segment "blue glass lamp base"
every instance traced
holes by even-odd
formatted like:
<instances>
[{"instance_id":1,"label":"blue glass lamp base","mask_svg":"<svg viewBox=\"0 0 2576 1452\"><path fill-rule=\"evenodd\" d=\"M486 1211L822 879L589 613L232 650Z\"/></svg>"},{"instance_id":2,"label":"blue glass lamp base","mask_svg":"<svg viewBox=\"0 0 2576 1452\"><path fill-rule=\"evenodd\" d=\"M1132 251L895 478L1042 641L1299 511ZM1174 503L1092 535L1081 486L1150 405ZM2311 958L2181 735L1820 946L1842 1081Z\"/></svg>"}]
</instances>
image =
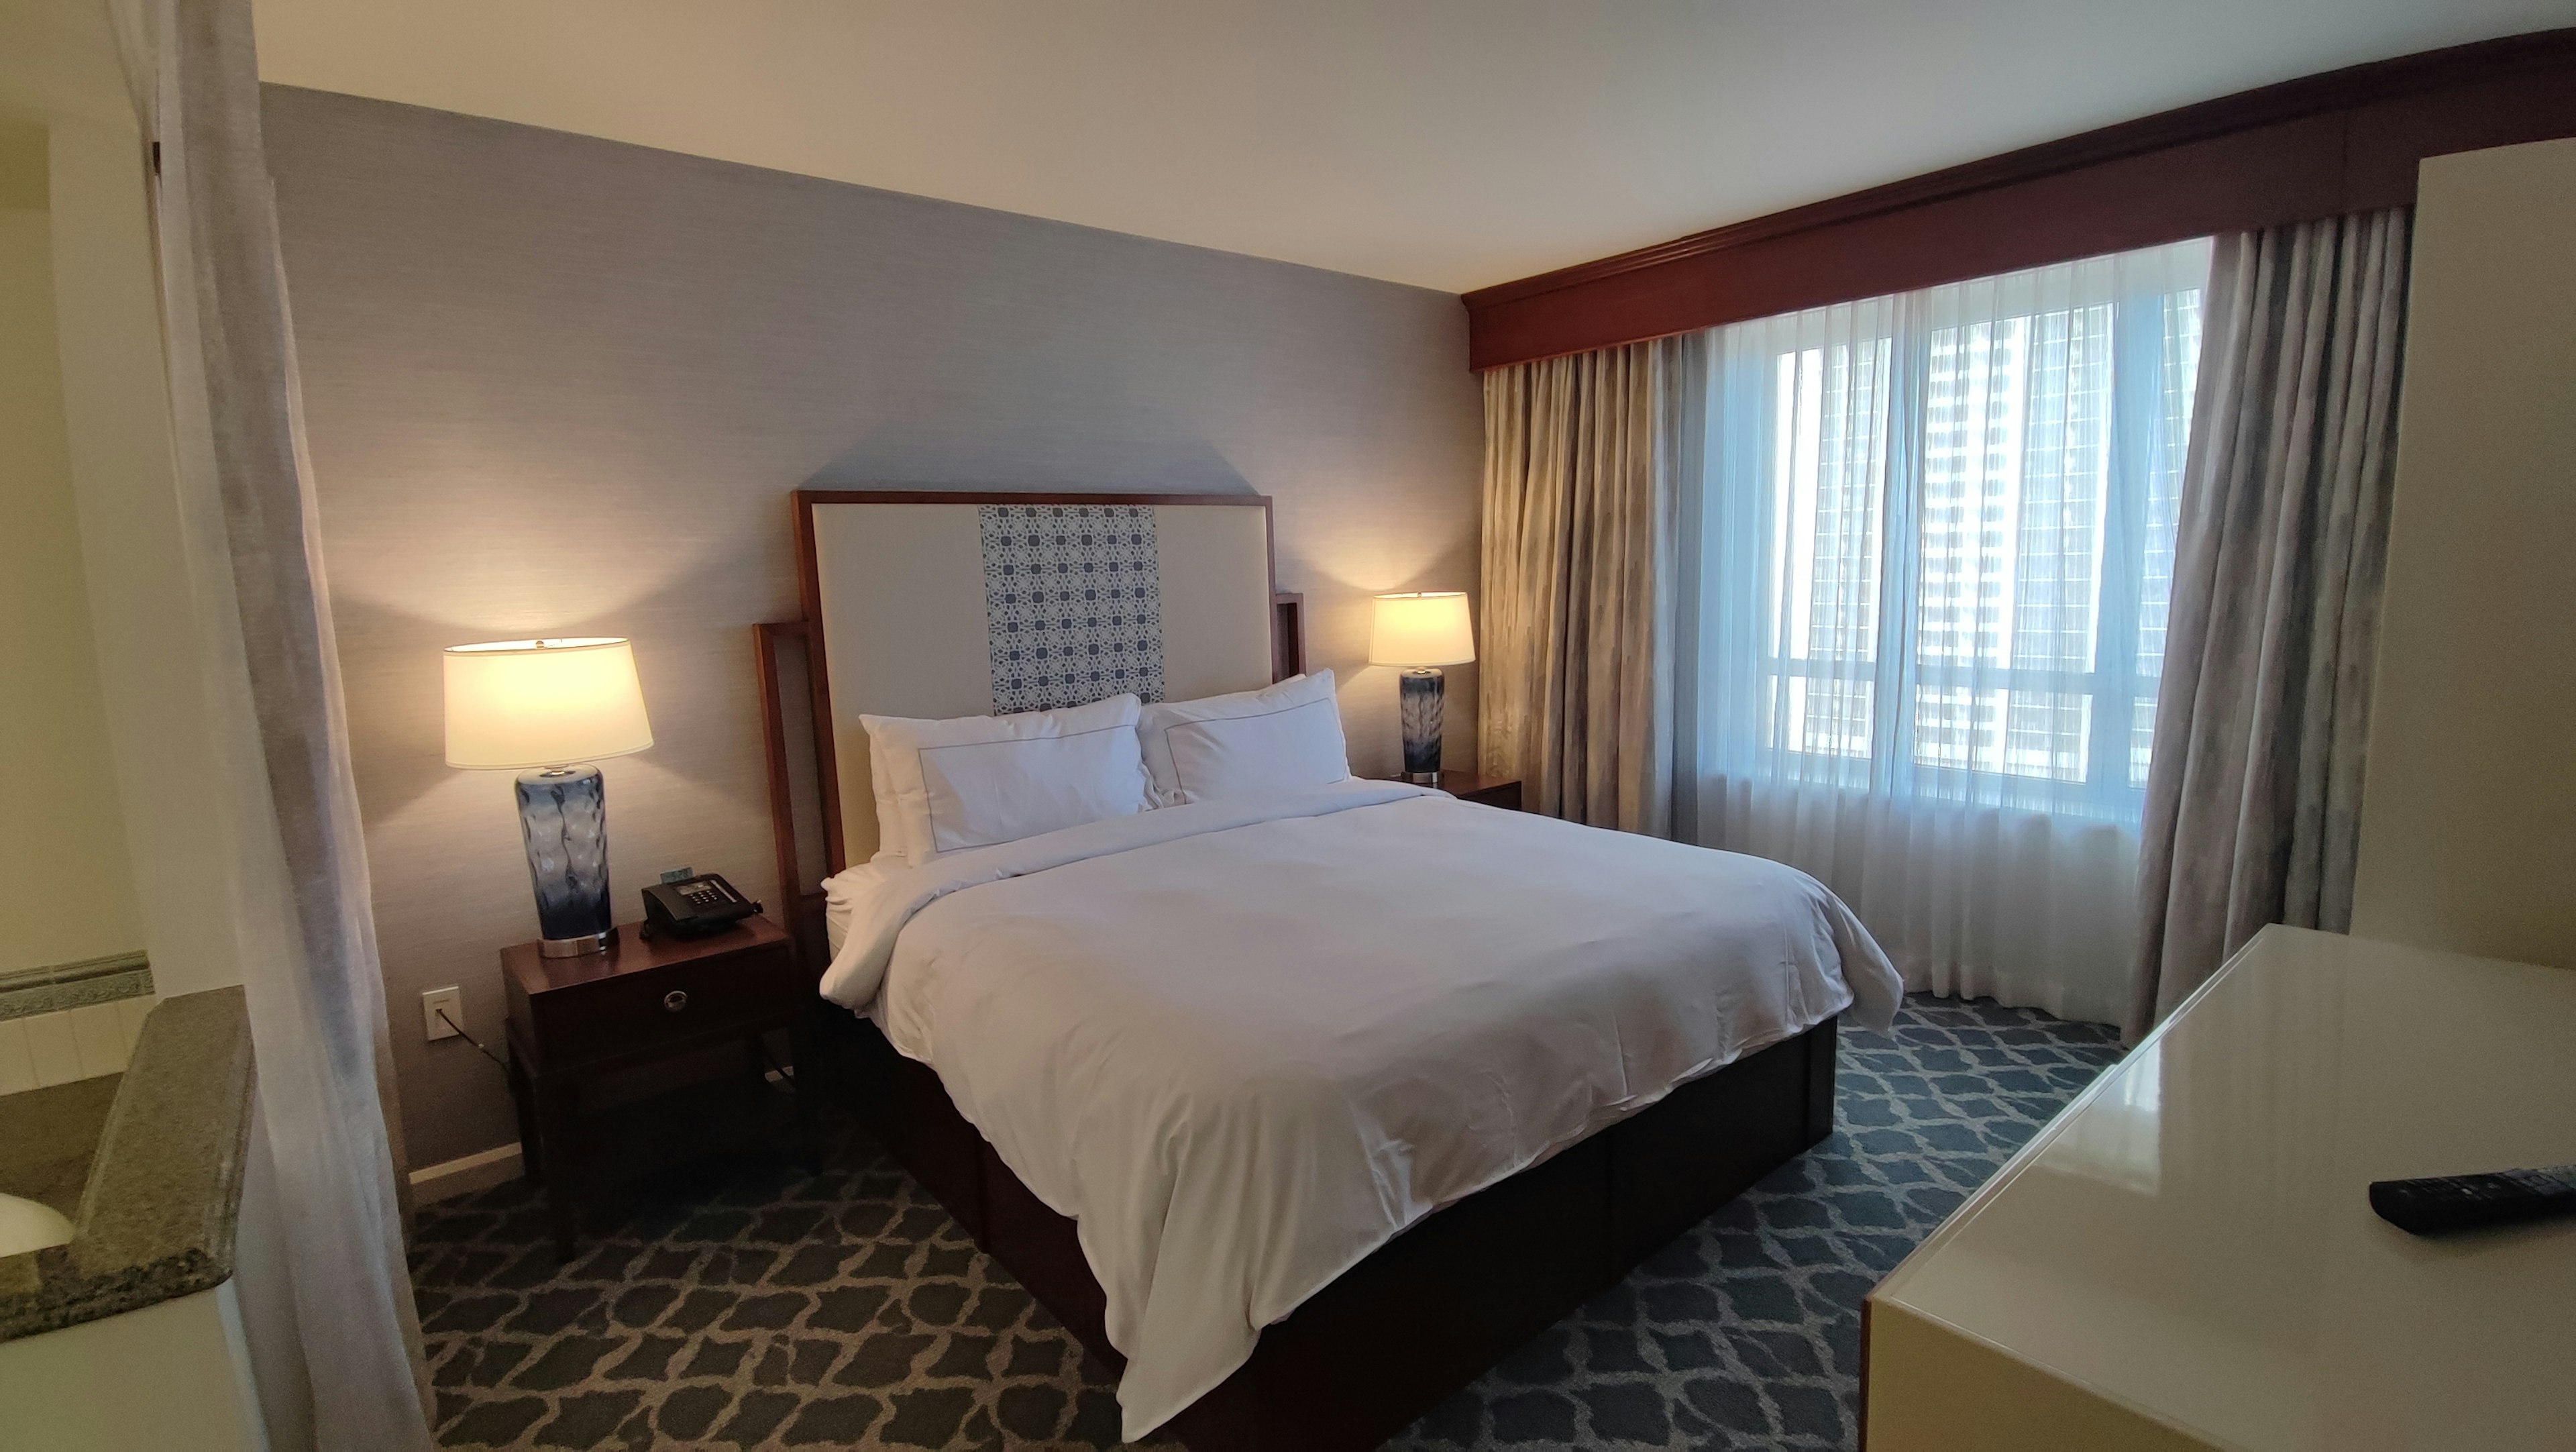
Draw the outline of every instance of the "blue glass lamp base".
<instances>
[{"instance_id":1,"label":"blue glass lamp base","mask_svg":"<svg viewBox=\"0 0 2576 1452\"><path fill-rule=\"evenodd\" d=\"M1441 764L1444 718L1443 673L1435 668L1405 670L1400 679L1400 710L1405 776L1408 781L1426 785L1437 785Z\"/></svg>"},{"instance_id":2,"label":"blue glass lamp base","mask_svg":"<svg viewBox=\"0 0 2576 1452\"><path fill-rule=\"evenodd\" d=\"M568 957L604 951L614 939L605 839L604 780L596 766L569 766L527 771L516 776L516 795L540 923L540 954L546 957Z\"/></svg>"}]
</instances>

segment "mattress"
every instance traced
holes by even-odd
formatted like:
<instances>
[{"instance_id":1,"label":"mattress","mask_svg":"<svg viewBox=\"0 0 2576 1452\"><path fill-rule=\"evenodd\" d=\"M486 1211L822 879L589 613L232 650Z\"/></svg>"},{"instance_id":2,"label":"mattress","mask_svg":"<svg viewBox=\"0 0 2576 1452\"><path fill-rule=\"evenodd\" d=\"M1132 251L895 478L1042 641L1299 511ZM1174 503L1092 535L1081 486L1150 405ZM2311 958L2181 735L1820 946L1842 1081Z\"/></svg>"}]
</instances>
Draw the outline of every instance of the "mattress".
<instances>
[{"instance_id":1,"label":"mattress","mask_svg":"<svg viewBox=\"0 0 2576 1452\"><path fill-rule=\"evenodd\" d=\"M1083 1252L1106 1295L1109 1339L1129 1360L1119 1391L1126 1437L1141 1438L1248 1361L1260 1332L1409 1225L1657 1101L1673 1089L1846 1011L1884 1030L1902 996L1899 977L1852 913L1815 880L1778 863L1473 805L1413 786L1357 782L1167 808L902 866L860 866L827 882L833 952L824 995L875 1018L897 1050L934 1068L960 1111L1036 1196L1077 1225Z\"/></svg>"}]
</instances>

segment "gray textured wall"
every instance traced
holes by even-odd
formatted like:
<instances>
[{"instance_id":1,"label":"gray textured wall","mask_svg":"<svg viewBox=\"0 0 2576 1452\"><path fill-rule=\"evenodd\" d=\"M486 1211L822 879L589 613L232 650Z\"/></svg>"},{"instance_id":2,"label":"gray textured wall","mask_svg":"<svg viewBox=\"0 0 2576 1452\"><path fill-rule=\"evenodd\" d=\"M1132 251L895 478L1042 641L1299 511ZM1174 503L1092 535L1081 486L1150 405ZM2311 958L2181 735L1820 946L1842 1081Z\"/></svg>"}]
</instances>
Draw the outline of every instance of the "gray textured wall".
<instances>
[{"instance_id":1,"label":"gray textured wall","mask_svg":"<svg viewBox=\"0 0 2576 1452\"><path fill-rule=\"evenodd\" d=\"M1369 594L1388 589L1474 587L1481 421L1457 299L1424 290L491 121L312 91L270 87L266 114L407 1129L417 1166L514 1140L501 1074L461 1042L423 1043L417 994L461 983L476 1037L499 1035L498 948L536 933L506 776L443 766L439 648L462 641L543 633L632 635L658 740L651 752L606 763L618 912L633 918L638 885L674 865L721 871L756 896L775 892L748 625L794 615L787 493L805 485L1261 492L1275 496L1280 585L1309 593L1311 660L1340 672L1355 766L1394 767L1393 672L1364 668ZM1472 756L1474 678L1452 672L1452 761Z\"/></svg>"}]
</instances>

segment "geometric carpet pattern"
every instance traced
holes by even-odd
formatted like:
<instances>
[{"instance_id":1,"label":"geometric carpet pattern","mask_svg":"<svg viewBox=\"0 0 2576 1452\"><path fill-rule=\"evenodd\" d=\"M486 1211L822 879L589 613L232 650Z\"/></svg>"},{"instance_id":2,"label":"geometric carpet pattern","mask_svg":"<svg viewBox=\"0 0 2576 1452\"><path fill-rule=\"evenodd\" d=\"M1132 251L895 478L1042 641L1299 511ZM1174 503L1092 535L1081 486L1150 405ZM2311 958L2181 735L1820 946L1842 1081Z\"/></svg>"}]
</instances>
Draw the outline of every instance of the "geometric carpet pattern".
<instances>
[{"instance_id":1,"label":"geometric carpet pattern","mask_svg":"<svg viewBox=\"0 0 2576 1452\"><path fill-rule=\"evenodd\" d=\"M2058 1022L2037 1011L1911 996L1888 1037L1842 1028L1837 1068L1837 1133L1720 1210L1389 1444L1407 1450L1520 1446L1843 1449L1856 1445L1861 1303L1867 1292L2121 1051L2112 1027Z\"/></svg>"},{"instance_id":2,"label":"geometric carpet pattern","mask_svg":"<svg viewBox=\"0 0 2576 1452\"><path fill-rule=\"evenodd\" d=\"M750 1449L815 1447L1104 1448L1118 1445L1114 1386L1062 1328L867 1139L852 1136L817 1175L763 1154L701 1165L632 1191L623 1210L592 1220L575 1260L558 1266L537 1195L521 1181L424 1208L414 1242L413 1278L436 1392L439 1441L451 1447ZM1890 1035L1842 1032L1836 1134L1717 1213L1408 1429L1389 1446L1420 1452L1518 1448L1846 1448L1854 1445L1860 1301L1872 1285L2119 1053L2114 1030L1992 1004L1912 996Z\"/></svg>"}]
</instances>

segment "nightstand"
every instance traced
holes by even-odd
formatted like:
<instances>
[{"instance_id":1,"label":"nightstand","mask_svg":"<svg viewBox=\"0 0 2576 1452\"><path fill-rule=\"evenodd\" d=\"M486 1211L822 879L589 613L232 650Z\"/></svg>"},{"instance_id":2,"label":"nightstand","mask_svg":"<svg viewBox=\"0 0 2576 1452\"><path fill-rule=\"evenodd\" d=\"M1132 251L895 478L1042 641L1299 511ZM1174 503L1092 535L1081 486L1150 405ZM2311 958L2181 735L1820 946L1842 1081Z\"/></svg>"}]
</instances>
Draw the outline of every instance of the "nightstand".
<instances>
[{"instance_id":1,"label":"nightstand","mask_svg":"<svg viewBox=\"0 0 2576 1452\"><path fill-rule=\"evenodd\" d=\"M1521 782L1517 779L1487 777L1472 772L1445 770L1439 773L1438 788L1462 800L1516 811L1522 808Z\"/></svg>"},{"instance_id":2,"label":"nightstand","mask_svg":"<svg viewBox=\"0 0 2576 1452\"><path fill-rule=\"evenodd\" d=\"M517 1105L526 1174L545 1188L560 1257L570 1258L585 1194L597 1188L597 1146L585 1141L583 1092L606 1075L733 1042L742 1043L758 1067L759 1036L777 1029L800 1030L817 990L818 974L800 967L789 935L766 917L754 916L710 937L645 939L633 924L620 929L608 952L546 959L533 941L502 950L511 1085ZM801 1091L797 1096L798 1127L809 1159L818 1151L817 1105Z\"/></svg>"}]
</instances>

